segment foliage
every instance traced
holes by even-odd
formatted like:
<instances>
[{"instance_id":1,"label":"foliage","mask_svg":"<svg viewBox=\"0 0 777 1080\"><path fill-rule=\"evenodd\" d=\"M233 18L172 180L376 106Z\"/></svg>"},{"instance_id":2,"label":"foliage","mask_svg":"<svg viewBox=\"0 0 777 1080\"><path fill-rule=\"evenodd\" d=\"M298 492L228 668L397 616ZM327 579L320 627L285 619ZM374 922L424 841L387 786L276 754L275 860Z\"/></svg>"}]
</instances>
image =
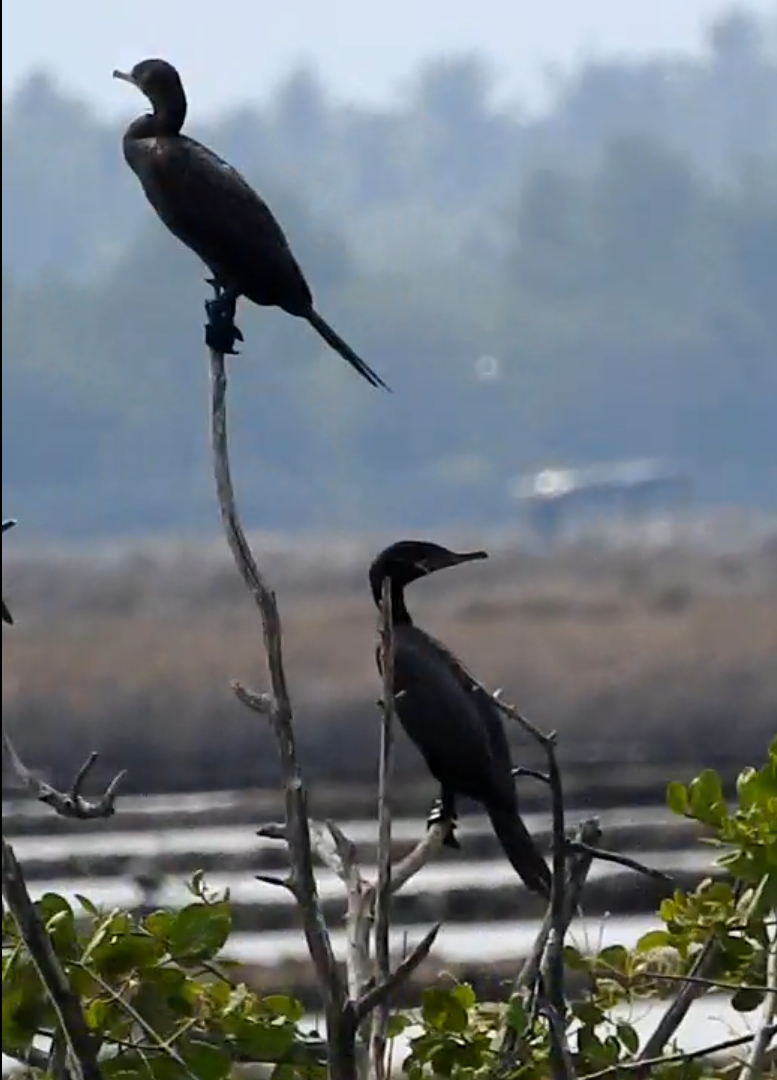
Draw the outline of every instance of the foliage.
<instances>
[{"instance_id":1,"label":"foliage","mask_svg":"<svg viewBox=\"0 0 777 1080\"><path fill-rule=\"evenodd\" d=\"M320 1041L300 1032L301 1007L296 1001L280 995L262 998L228 978L228 965L214 962L229 937L231 922L228 898L209 896L198 875L192 883L193 901L178 911L156 911L141 919L122 911L100 912L86 897L79 897L76 911L62 896L47 892L36 904L61 963L81 1001L89 1027L107 1055L102 1069L106 1079L129 1080L152 1077L166 1080L193 1075L198 1080L221 1080L231 1075L234 1062L244 1060L274 1064L274 1077L323 1077ZM24 1061L37 1035L56 1029L55 1013L9 913L3 918L2 1052Z\"/></svg>"},{"instance_id":2,"label":"foliage","mask_svg":"<svg viewBox=\"0 0 777 1080\"><path fill-rule=\"evenodd\" d=\"M675 782L668 787L668 803L673 811L693 818L710 829L709 841L726 849L717 862L731 874L730 881L704 881L690 894L677 891L662 903L659 913L663 926L644 935L633 951L614 944L590 956L569 945L564 955L569 970L587 975L587 991L570 1004L567 1026L579 1076L594 1073L628 1063L640 1050L640 1036L629 1019L613 1018L613 1008L636 1004L640 997L674 995L710 937L718 943L716 966L706 981L708 992L726 992L738 1012L754 1012L765 998L766 951L775 932L775 899L777 895L777 737L761 770L744 769L737 783L738 800L732 809L727 806L718 774L708 769L686 786ZM510 1075L523 1080L543 1080L548 1074L549 1045L545 1025L533 1023L528 1003L516 997L505 1007L477 1004L470 987L459 985L448 988L436 986L426 992L420 1019L421 1032L413 1038L405 1066L414 1080L435 1074L465 1079L491 1076L498 1061L499 1039L493 1036L507 1023L521 1035L522 1062ZM700 1080L711 1076L709 1065L702 1060L665 1064L650 1074L668 1080Z\"/></svg>"},{"instance_id":3,"label":"foliage","mask_svg":"<svg viewBox=\"0 0 777 1080\"><path fill-rule=\"evenodd\" d=\"M104 1075L117 1078L185 1076L187 1068L201 1080L227 1078L236 1059L273 1062L277 1078L323 1076L318 1039L301 1029L302 1005L284 996L259 998L244 986L233 984L215 962L230 933L229 897L209 895L199 874L192 883L193 901L179 911L157 911L140 920L120 911L103 914L81 896L78 915L62 897L49 893L37 901L54 947L82 1000L88 1021L103 1047L113 1051ZM736 804L728 806L718 774L708 769L687 785L670 783L667 802L676 813L694 818L710 831L706 841L722 847L718 863L729 871L730 880L704 881L689 895L676 891L660 905L661 926L643 936L633 951L616 945L589 956L569 945L564 952L569 973L585 972L587 990L571 1002L566 1022L580 1077L629 1062L640 1049L640 1036L622 1008L647 997L673 995L711 937L717 943L716 964L701 991L727 992L735 1009L751 1013L763 1002L769 937L775 933L774 909L777 886L777 737L761 769L747 768L738 778ZM426 990L419 1015L395 1012L389 1034L409 1038L409 1051L402 1066L412 1080L441 1075L466 1080L494 1075L503 1031L511 1028L520 1036L521 1062L505 1074L523 1080L543 1080L548 1075L549 1043L545 1022L534 1015L531 1002L518 995L504 1005L478 1002L468 984L437 983ZM6 914L3 925L3 1051L22 1058L37 1033L52 1030L55 1020L35 971ZM668 1080L701 1080L712 1075L702 1060L666 1064L652 1074Z\"/></svg>"}]
</instances>

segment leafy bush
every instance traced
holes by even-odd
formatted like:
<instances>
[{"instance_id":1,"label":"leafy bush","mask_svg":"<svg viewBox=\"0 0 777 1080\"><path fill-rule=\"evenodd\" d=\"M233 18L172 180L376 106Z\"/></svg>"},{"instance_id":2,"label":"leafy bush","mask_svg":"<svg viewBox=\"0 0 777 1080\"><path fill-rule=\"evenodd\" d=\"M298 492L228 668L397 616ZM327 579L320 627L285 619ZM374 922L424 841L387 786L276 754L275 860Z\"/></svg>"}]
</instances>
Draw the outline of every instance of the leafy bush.
<instances>
[{"instance_id":1,"label":"leafy bush","mask_svg":"<svg viewBox=\"0 0 777 1080\"><path fill-rule=\"evenodd\" d=\"M231 926L229 897L211 895L198 873L191 884L192 902L178 911L159 910L141 919L122 911L101 912L87 899L79 896L77 912L59 895L47 893L35 905L59 960L81 1002L89 1029L102 1053L102 1071L106 1078L226 1080L240 1061L268 1063L272 1076L286 1080L326 1076L322 1040L302 1029L303 1005L286 996L260 997L230 978L230 965L217 959L228 943ZM746 768L738 778L736 805L728 806L718 774L707 770L687 785L672 782L667 790L670 809L703 824L710 834L702 841L721 847L718 865L729 871L727 880L705 880L690 894L677 891L660 905L660 924L630 950L616 944L589 956L569 945L565 950L566 969L586 973L586 993L569 1003L564 1023L578 1077L615 1076L646 1047L628 1020L613 1020L613 1007L643 998L726 992L736 1010L749 1013L762 1006L775 965L775 910L777 906L777 737L762 768ZM420 1014L393 1012L389 1034L409 1036L409 1050L401 1066L412 1080L438 1076L467 1080L500 1074L525 1080L542 1080L549 1075L552 1046L549 1022L536 1012L532 994L517 995L505 1004L479 1003L468 984L434 985L426 990ZM49 1061L39 1048L40 1036L58 1032L57 1015L12 916L3 914L3 1053L45 1071ZM669 1080L697 1080L714 1075L702 1058L680 1057L678 1048L656 1048L667 1059L650 1074ZM516 1034L519 1051L508 1062L501 1048L506 1031Z\"/></svg>"}]
</instances>

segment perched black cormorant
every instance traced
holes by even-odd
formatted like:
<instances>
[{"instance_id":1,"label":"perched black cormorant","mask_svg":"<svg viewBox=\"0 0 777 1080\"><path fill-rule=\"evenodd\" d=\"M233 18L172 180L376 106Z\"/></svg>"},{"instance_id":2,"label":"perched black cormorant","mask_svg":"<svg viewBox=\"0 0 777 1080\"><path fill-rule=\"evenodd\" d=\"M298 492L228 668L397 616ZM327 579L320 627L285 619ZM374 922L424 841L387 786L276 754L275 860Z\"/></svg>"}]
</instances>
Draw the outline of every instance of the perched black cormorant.
<instances>
[{"instance_id":1,"label":"perched black cormorant","mask_svg":"<svg viewBox=\"0 0 777 1080\"><path fill-rule=\"evenodd\" d=\"M289 314L306 319L328 344L374 386L388 388L381 378L349 347L315 310L311 291L283 231L265 202L236 170L207 147L181 133L187 109L185 92L177 69L162 59L146 59L135 65L130 73L114 71L113 76L135 85L149 99L153 111L134 120L123 135L124 158L138 178L151 205L168 229L203 260L226 295L221 299L231 316L236 299L241 295L261 306L278 306Z\"/></svg>"},{"instance_id":2,"label":"perched black cormorant","mask_svg":"<svg viewBox=\"0 0 777 1080\"><path fill-rule=\"evenodd\" d=\"M0 602L2 605L2 621L9 625L13 625L13 618L6 604L4 599ZM15 519L7 519L2 522L2 534L14 527L16 523Z\"/></svg>"},{"instance_id":3,"label":"perched black cormorant","mask_svg":"<svg viewBox=\"0 0 777 1080\"><path fill-rule=\"evenodd\" d=\"M488 558L484 550L457 554L432 542L405 540L392 545L379 554L368 572L374 601L380 606L384 579L390 579L394 634L394 687L397 714L407 734L420 750L432 775L440 784L444 817L454 819L456 795L465 796L481 804L489 816L496 835L511 865L529 888L546 898L550 895L551 873L521 818L508 744L499 710L492 698L478 686L457 658L446 647L413 624L405 604L404 589L409 583L433 572L466 562Z\"/></svg>"}]
</instances>

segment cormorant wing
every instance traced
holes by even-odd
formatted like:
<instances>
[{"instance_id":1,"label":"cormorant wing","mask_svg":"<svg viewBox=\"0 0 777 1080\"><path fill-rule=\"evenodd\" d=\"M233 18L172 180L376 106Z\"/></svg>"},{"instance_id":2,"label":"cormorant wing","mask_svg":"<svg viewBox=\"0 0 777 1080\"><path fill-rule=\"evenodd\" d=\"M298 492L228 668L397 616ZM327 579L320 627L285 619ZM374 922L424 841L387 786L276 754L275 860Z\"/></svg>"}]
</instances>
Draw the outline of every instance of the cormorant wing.
<instances>
[{"instance_id":1,"label":"cormorant wing","mask_svg":"<svg viewBox=\"0 0 777 1080\"><path fill-rule=\"evenodd\" d=\"M453 655L443 646L417 627L411 625L394 628L394 674L397 712L408 734L421 751L432 774L443 784L480 802L497 800L515 806L515 792L509 748L498 713L486 694L479 690Z\"/></svg>"},{"instance_id":2,"label":"cormorant wing","mask_svg":"<svg viewBox=\"0 0 777 1080\"><path fill-rule=\"evenodd\" d=\"M493 699L481 686L460 660L446 646L429 635L425 634L430 651L435 651L450 667L452 673L466 693L472 698L490 743L491 752L496 761L506 761L512 770L511 752L500 711Z\"/></svg>"},{"instance_id":3,"label":"cormorant wing","mask_svg":"<svg viewBox=\"0 0 777 1080\"><path fill-rule=\"evenodd\" d=\"M192 249L213 269L220 265L227 267L240 278L250 282L260 276L260 285L267 288L277 282L288 291L290 273L301 295L309 298L309 290L283 230L267 204L238 171L206 146L186 136L150 141L144 155L139 176L150 201L163 221L174 234ZM273 295L266 299L274 303Z\"/></svg>"}]
</instances>

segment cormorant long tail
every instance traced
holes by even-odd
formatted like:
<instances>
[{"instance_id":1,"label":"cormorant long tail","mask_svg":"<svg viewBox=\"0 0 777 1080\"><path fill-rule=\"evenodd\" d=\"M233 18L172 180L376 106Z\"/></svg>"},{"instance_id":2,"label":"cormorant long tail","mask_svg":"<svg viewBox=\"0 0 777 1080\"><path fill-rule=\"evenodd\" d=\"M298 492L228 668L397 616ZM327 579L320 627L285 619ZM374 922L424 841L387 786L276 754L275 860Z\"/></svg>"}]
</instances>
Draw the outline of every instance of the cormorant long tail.
<instances>
[{"instance_id":1,"label":"cormorant long tail","mask_svg":"<svg viewBox=\"0 0 777 1080\"><path fill-rule=\"evenodd\" d=\"M0 601L2 608L2 621L9 625L13 625L14 620L9 609L6 604L4 598ZM16 519L7 519L2 521L2 532L3 534L12 528L16 525Z\"/></svg>"},{"instance_id":2,"label":"cormorant long tail","mask_svg":"<svg viewBox=\"0 0 777 1080\"><path fill-rule=\"evenodd\" d=\"M508 860L527 887L546 898L551 894L551 872L520 816L509 746L497 705L445 646L412 623L403 593L410 582L438 570L487 557L484 551L456 553L431 542L407 540L393 544L378 555L370 569L370 586L376 605L380 605L384 580L390 580L394 631L394 687L397 714L406 732L422 754L431 773L440 784L444 815L454 818L456 796L469 797L483 806Z\"/></svg>"},{"instance_id":3,"label":"cormorant long tail","mask_svg":"<svg viewBox=\"0 0 777 1080\"><path fill-rule=\"evenodd\" d=\"M233 305L236 296L243 296L259 306L275 306L310 323L326 342L374 386L388 389L385 381L360 358L315 310L311 290L282 230L267 204L235 169L206 146L180 133L187 114L187 99L178 71L164 59L146 59L135 65L130 73L114 71L114 77L135 85L149 100L153 110L131 122L123 137L123 151L126 162L138 178L151 205L170 232L202 259L225 294L224 302Z\"/></svg>"}]
</instances>

